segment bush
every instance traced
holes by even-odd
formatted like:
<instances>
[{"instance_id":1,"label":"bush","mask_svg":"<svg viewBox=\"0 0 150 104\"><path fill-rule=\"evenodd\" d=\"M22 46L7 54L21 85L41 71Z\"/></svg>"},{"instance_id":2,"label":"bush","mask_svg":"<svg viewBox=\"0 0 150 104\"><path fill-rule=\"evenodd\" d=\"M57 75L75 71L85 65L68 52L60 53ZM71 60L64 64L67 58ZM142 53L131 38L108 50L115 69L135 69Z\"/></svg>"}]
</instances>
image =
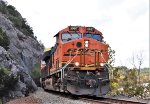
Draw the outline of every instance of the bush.
<instances>
[{"instance_id":1,"label":"bush","mask_svg":"<svg viewBox=\"0 0 150 104\"><path fill-rule=\"evenodd\" d=\"M0 28L0 46L4 47L6 50L10 48L9 47L10 42L8 37L5 32L2 31L2 28Z\"/></svg>"},{"instance_id":2,"label":"bush","mask_svg":"<svg viewBox=\"0 0 150 104\"><path fill-rule=\"evenodd\" d=\"M10 5L8 5L7 8L8 13L13 16L18 17L20 15L18 11L16 10L14 6Z\"/></svg>"},{"instance_id":3,"label":"bush","mask_svg":"<svg viewBox=\"0 0 150 104\"><path fill-rule=\"evenodd\" d=\"M27 35L31 35L33 38L33 31L31 27L29 26L25 18L23 18L22 21L22 28L25 34ZM26 31L26 32L25 33L25 31Z\"/></svg>"},{"instance_id":4,"label":"bush","mask_svg":"<svg viewBox=\"0 0 150 104\"><path fill-rule=\"evenodd\" d=\"M18 76L14 77L13 75L10 75L10 70L3 67L0 67L0 90L1 94L0 92L0 97L4 96L7 92L8 94L8 91L13 89L14 84L17 83L18 79Z\"/></svg>"},{"instance_id":5,"label":"bush","mask_svg":"<svg viewBox=\"0 0 150 104\"><path fill-rule=\"evenodd\" d=\"M0 92L0 97L4 95L6 93L7 89L5 86L6 80L8 78L10 71L5 68L1 67L0 68L0 90L1 94Z\"/></svg>"},{"instance_id":6,"label":"bush","mask_svg":"<svg viewBox=\"0 0 150 104\"><path fill-rule=\"evenodd\" d=\"M21 18L16 17L12 16L9 16L9 19L13 22L14 26L18 28L19 29L21 29L22 24L21 19Z\"/></svg>"},{"instance_id":7,"label":"bush","mask_svg":"<svg viewBox=\"0 0 150 104\"><path fill-rule=\"evenodd\" d=\"M3 1L1 1L0 4L0 12L4 14L8 13L7 12L6 6L7 8L7 6L5 2Z\"/></svg>"},{"instance_id":8,"label":"bush","mask_svg":"<svg viewBox=\"0 0 150 104\"><path fill-rule=\"evenodd\" d=\"M35 69L32 71L32 75L31 75L33 79L40 78L40 70L39 69Z\"/></svg>"},{"instance_id":9,"label":"bush","mask_svg":"<svg viewBox=\"0 0 150 104\"><path fill-rule=\"evenodd\" d=\"M35 66L32 71L31 76L35 82L37 86L40 86L40 76L41 78L40 71L40 62L36 64L35 65Z\"/></svg>"},{"instance_id":10,"label":"bush","mask_svg":"<svg viewBox=\"0 0 150 104\"><path fill-rule=\"evenodd\" d=\"M150 81L146 83L139 83L137 82L138 76L137 77L138 73L137 70L133 69L127 69L125 70L120 67L121 68L116 68L118 67L114 68L113 72L113 76L111 80L110 81L110 86L112 91L109 93L112 95L117 95L121 94L131 97L137 96L135 97L143 98L149 96L150 96Z\"/></svg>"},{"instance_id":11,"label":"bush","mask_svg":"<svg viewBox=\"0 0 150 104\"><path fill-rule=\"evenodd\" d=\"M7 77L10 73L10 71L5 68L1 67L0 68L0 86L3 86L3 84L4 84ZM1 88L2 87L0 87L0 88Z\"/></svg>"},{"instance_id":12,"label":"bush","mask_svg":"<svg viewBox=\"0 0 150 104\"><path fill-rule=\"evenodd\" d=\"M0 104L3 104L1 98L0 100Z\"/></svg>"}]
</instances>

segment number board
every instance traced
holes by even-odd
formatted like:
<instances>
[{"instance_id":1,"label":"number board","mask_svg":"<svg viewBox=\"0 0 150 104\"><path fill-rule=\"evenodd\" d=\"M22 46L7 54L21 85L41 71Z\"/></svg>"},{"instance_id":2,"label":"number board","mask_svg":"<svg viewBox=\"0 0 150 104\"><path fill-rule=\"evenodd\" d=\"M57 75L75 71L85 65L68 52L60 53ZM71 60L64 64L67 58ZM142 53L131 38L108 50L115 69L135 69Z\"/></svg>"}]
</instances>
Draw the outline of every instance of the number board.
<instances>
[{"instance_id":1,"label":"number board","mask_svg":"<svg viewBox=\"0 0 150 104\"><path fill-rule=\"evenodd\" d=\"M77 26L69 26L69 31L79 31L79 27Z\"/></svg>"},{"instance_id":2,"label":"number board","mask_svg":"<svg viewBox=\"0 0 150 104\"><path fill-rule=\"evenodd\" d=\"M94 32L96 30L92 27L86 27L86 31L90 32Z\"/></svg>"}]
</instances>

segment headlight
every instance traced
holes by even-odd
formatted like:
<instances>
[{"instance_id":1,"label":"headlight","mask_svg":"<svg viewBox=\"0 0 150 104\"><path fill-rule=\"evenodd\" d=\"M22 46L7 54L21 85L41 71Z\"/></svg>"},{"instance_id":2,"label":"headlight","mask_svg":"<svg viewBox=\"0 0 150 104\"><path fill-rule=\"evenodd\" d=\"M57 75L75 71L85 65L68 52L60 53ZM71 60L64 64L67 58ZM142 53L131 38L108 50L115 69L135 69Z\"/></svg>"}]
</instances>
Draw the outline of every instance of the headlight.
<instances>
[{"instance_id":1,"label":"headlight","mask_svg":"<svg viewBox=\"0 0 150 104\"><path fill-rule=\"evenodd\" d=\"M86 39L85 44L88 44L88 41Z\"/></svg>"},{"instance_id":2,"label":"headlight","mask_svg":"<svg viewBox=\"0 0 150 104\"><path fill-rule=\"evenodd\" d=\"M75 64L74 62L75 66L79 67L77 66L79 66L79 62L75 62Z\"/></svg>"},{"instance_id":3,"label":"headlight","mask_svg":"<svg viewBox=\"0 0 150 104\"><path fill-rule=\"evenodd\" d=\"M85 44L85 47L88 47L88 44Z\"/></svg>"},{"instance_id":4,"label":"headlight","mask_svg":"<svg viewBox=\"0 0 150 104\"><path fill-rule=\"evenodd\" d=\"M99 63L101 64L99 65L103 67L105 64L106 63Z\"/></svg>"},{"instance_id":5,"label":"headlight","mask_svg":"<svg viewBox=\"0 0 150 104\"><path fill-rule=\"evenodd\" d=\"M85 42L85 47L87 48L89 44L89 41L87 39Z\"/></svg>"}]
</instances>

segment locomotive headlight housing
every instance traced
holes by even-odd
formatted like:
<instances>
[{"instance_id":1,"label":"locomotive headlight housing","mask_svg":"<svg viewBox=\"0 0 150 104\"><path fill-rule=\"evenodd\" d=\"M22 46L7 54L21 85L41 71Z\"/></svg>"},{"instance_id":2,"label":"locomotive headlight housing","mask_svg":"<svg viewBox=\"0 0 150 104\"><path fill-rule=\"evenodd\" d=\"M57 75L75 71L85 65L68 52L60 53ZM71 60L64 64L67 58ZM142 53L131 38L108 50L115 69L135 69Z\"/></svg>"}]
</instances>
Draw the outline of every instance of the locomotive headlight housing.
<instances>
[{"instance_id":1,"label":"locomotive headlight housing","mask_svg":"<svg viewBox=\"0 0 150 104\"><path fill-rule=\"evenodd\" d=\"M74 64L77 68L79 66L79 62L75 62Z\"/></svg>"},{"instance_id":2,"label":"locomotive headlight housing","mask_svg":"<svg viewBox=\"0 0 150 104\"><path fill-rule=\"evenodd\" d=\"M105 64L106 63L99 63L101 64L99 65L103 67Z\"/></svg>"},{"instance_id":3,"label":"locomotive headlight housing","mask_svg":"<svg viewBox=\"0 0 150 104\"><path fill-rule=\"evenodd\" d=\"M85 40L85 47L87 48L89 45L89 41L87 40Z\"/></svg>"}]
</instances>

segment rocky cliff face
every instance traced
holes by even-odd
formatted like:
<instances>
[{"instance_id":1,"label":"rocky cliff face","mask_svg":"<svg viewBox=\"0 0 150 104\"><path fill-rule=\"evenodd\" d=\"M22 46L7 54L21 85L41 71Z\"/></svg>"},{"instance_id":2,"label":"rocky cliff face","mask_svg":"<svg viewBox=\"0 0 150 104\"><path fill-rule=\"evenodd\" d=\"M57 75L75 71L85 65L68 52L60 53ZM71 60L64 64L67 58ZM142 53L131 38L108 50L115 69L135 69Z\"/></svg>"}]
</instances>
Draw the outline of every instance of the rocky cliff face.
<instances>
[{"instance_id":1,"label":"rocky cliff face","mask_svg":"<svg viewBox=\"0 0 150 104\"><path fill-rule=\"evenodd\" d=\"M38 88L37 87L34 82L30 76L31 70L32 72L33 67L37 62L42 54L43 50L41 46L38 41L34 38L26 35L15 27L14 25L15 24L11 22L7 15L0 12L0 27L6 34L7 35L10 42L7 52L1 45L0 48L0 66L8 69L12 72L9 74L15 77L18 76L18 80L14 85L12 89L5 95L8 95L10 97L19 97L27 95L28 92L34 91ZM2 1L0 0L0 6Z\"/></svg>"}]
</instances>

